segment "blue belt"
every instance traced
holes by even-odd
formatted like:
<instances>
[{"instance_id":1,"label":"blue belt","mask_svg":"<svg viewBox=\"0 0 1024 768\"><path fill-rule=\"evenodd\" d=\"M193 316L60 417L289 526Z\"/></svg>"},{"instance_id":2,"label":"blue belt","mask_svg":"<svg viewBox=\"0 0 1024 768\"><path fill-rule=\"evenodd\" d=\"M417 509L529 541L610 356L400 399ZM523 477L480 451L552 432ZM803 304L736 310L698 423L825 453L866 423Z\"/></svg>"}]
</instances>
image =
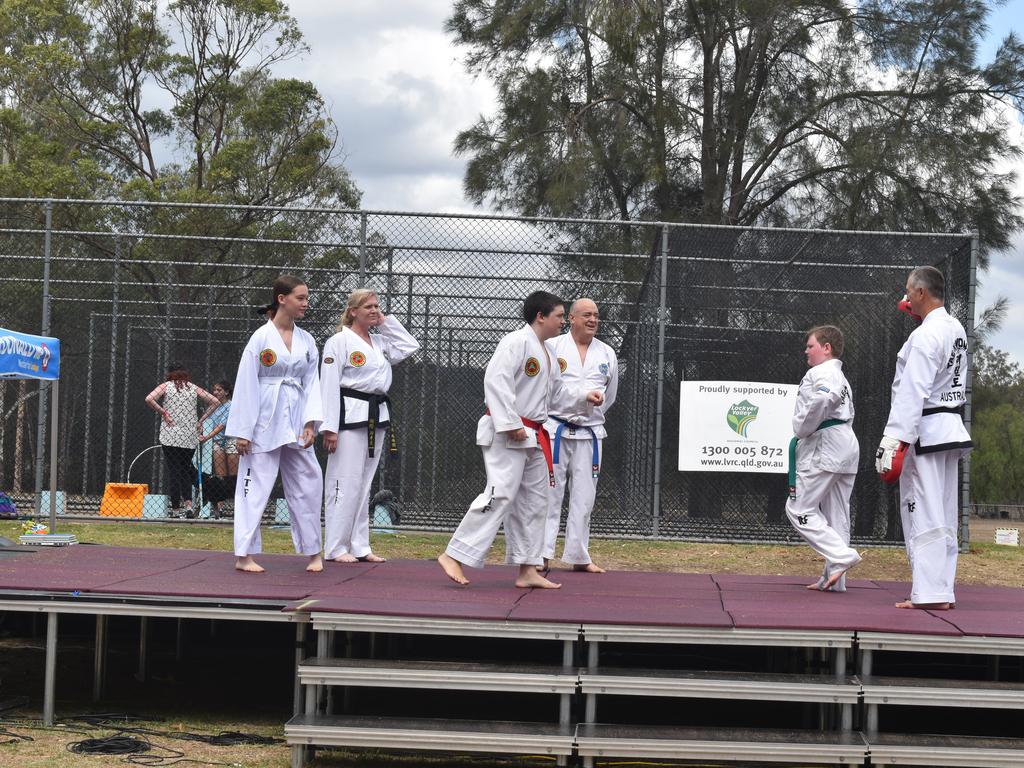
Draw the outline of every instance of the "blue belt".
<instances>
[{"instance_id":1,"label":"blue belt","mask_svg":"<svg viewBox=\"0 0 1024 768\"><path fill-rule=\"evenodd\" d=\"M576 429L583 429L590 432L593 452L592 457L592 478L598 478L600 469L600 442L593 429L588 426L575 424L555 416L548 416L560 423L555 432L553 450L553 463L559 463L560 447L563 431L568 426L572 432Z\"/></svg>"}]
</instances>

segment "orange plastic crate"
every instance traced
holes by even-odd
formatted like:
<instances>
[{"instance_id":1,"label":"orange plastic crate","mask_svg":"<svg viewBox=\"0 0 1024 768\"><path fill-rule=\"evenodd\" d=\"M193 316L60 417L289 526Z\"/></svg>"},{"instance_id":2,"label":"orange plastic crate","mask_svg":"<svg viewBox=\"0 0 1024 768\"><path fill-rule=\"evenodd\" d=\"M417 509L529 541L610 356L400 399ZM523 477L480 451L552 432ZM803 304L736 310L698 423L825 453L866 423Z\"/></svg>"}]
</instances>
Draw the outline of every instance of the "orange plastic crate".
<instances>
[{"instance_id":1,"label":"orange plastic crate","mask_svg":"<svg viewBox=\"0 0 1024 768\"><path fill-rule=\"evenodd\" d=\"M143 502L144 497L148 492L148 484L112 483L107 483L105 488L99 514L103 516L138 518L142 518Z\"/></svg>"}]
</instances>

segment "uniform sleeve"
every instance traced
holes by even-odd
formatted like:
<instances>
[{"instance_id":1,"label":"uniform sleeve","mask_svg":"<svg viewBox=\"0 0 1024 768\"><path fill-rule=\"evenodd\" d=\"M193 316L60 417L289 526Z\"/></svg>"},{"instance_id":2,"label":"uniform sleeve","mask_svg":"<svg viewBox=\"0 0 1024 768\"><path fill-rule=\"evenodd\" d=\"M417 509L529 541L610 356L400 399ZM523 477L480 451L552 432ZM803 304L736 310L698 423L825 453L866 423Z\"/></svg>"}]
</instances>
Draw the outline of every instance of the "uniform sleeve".
<instances>
[{"instance_id":1,"label":"uniform sleeve","mask_svg":"<svg viewBox=\"0 0 1024 768\"><path fill-rule=\"evenodd\" d=\"M827 378L810 376L801 384L798 394L792 422L793 430L795 436L802 439L808 437L816 431L821 423L838 404L842 396L841 388L832 385Z\"/></svg>"},{"instance_id":2,"label":"uniform sleeve","mask_svg":"<svg viewBox=\"0 0 1024 768\"><path fill-rule=\"evenodd\" d=\"M305 405L303 413L303 424L311 423L315 435L318 431L324 418L324 412L319 369L319 359L316 344L312 337L307 335L306 341L312 350L312 358L307 366L302 379L302 388L305 395Z\"/></svg>"},{"instance_id":3,"label":"uniform sleeve","mask_svg":"<svg viewBox=\"0 0 1024 768\"><path fill-rule=\"evenodd\" d=\"M495 432L505 432L518 429L524 426L518 412L516 403L515 374L522 360L522 344L520 340L506 337L498 345L484 373L484 387L485 401L493 420Z\"/></svg>"},{"instance_id":4,"label":"uniform sleeve","mask_svg":"<svg viewBox=\"0 0 1024 768\"><path fill-rule=\"evenodd\" d=\"M915 443L919 437L918 432L924 404L929 396L941 363L941 355L935 354L928 348L927 339L911 339L907 359L898 385L893 392L889 417L883 434L907 443Z\"/></svg>"},{"instance_id":5,"label":"uniform sleeve","mask_svg":"<svg viewBox=\"0 0 1024 768\"><path fill-rule=\"evenodd\" d=\"M260 401L258 375L260 364L254 338L251 338L243 351L236 376L233 394L233 406L230 411L225 434L231 437L252 441L259 414Z\"/></svg>"},{"instance_id":6,"label":"uniform sleeve","mask_svg":"<svg viewBox=\"0 0 1024 768\"><path fill-rule=\"evenodd\" d=\"M340 381L342 367L346 358L344 354L344 341L340 334L336 334L325 342L323 353L323 360L320 370L320 390L322 394L323 420L319 431L336 433L339 431L341 410Z\"/></svg>"},{"instance_id":7,"label":"uniform sleeve","mask_svg":"<svg viewBox=\"0 0 1024 768\"><path fill-rule=\"evenodd\" d=\"M564 411L573 412L585 409L588 404L586 397L587 393L591 390L586 387L584 381L582 386L570 386L562 376L561 369L556 356L552 349L548 348L548 355L551 366L551 386L549 407Z\"/></svg>"},{"instance_id":8,"label":"uniform sleeve","mask_svg":"<svg viewBox=\"0 0 1024 768\"><path fill-rule=\"evenodd\" d=\"M618 385L618 363L616 354L612 353L610 357L608 381L604 395L604 401L601 406L601 413L606 414L616 400Z\"/></svg>"},{"instance_id":9,"label":"uniform sleeve","mask_svg":"<svg viewBox=\"0 0 1024 768\"><path fill-rule=\"evenodd\" d=\"M384 323L377 328L379 335L384 339L388 346L388 361L393 364L400 362L415 353L420 347L418 341L406 330L401 322L393 315L386 315Z\"/></svg>"}]
</instances>

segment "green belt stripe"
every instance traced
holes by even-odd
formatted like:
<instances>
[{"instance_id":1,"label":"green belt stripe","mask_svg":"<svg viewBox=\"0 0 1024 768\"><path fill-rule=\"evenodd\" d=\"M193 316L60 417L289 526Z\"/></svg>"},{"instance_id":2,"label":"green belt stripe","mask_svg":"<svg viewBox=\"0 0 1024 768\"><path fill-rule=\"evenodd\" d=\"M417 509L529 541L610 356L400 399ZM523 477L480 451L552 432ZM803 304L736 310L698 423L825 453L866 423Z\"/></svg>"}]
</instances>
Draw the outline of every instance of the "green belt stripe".
<instances>
[{"instance_id":1,"label":"green belt stripe","mask_svg":"<svg viewBox=\"0 0 1024 768\"><path fill-rule=\"evenodd\" d=\"M791 440L789 446L788 484L792 494L795 488L796 476L796 450L798 439L795 435ZM838 419L827 419L819 424L815 432L835 426L847 423L846 420Z\"/></svg>"}]
</instances>

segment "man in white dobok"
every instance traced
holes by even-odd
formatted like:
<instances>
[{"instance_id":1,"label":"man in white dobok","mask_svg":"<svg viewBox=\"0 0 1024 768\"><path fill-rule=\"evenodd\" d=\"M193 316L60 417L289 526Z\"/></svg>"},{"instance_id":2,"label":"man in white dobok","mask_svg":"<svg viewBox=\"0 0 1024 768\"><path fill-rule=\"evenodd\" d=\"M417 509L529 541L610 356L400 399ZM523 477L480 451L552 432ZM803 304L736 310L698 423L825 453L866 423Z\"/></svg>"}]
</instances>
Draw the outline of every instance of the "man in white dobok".
<instances>
[{"instance_id":1,"label":"man in white dobok","mask_svg":"<svg viewBox=\"0 0 1024 768\"><path fill-rule=\"evenodd\" d=\"M543 343L559 334L566 312L561 298L541 290L527 296L522 310L526 325L501 339L484 373L485 415L478 421L476 441L482 448L487 480L485 490L474 500L438 561L447 576L458 584L469 584L462 566L480 567L503 521L506 527L508 560L520 567L515 583L517 587L559 588L535 570L541 563L548 485L554 481L550 440L544 426L552 398L583 399L599 406L604 397L600 391L566 393L556 362Z\"/></svg>"},{"instance_id":2,"label":"man in white dobok","mask_svg":"<svg viewBox=\"0 0 1024 768\"><path fill-rule=\"evenodd\" d=\"M902 453L902 470L899 475L901 513L906 549L912 573L912 590L909 599L896 603L899 608L949 609L955 605L954 587L958 549L958 461L973 445L963 422L969 361L967 335L961 323L944 309L944 277L938 269L929 266L912 269L906 284L906 310L923 321L910 335L898 354L889 417L876 456L876 470L888 476Z\"/></svg>"},{"instance_id":3,"label":"man in white dobok","mask_svg":"<svg viewBox=\"0 0 1024 768\"><path fill-rule=\"evenodd\" d=\"M550 403L545 427L553 442L555 486L550 489L543 552L545 565L554 558L563 500L568 480L570 499L561 560L580 571L602 574L605 570L593 563L588 550L591 516L595 500L602 455L602 443L607 434L604 426L606 413L615 401L618 384L618 363L614 349L595 337L601 320L596 302L588 298L580 298L571 305L569 315L570 331L546 342L549 353L556 358L567 390L591 390L601 392L605 398L600 405L580 404L564 399Z\"/></svg>"}]
</instances>

